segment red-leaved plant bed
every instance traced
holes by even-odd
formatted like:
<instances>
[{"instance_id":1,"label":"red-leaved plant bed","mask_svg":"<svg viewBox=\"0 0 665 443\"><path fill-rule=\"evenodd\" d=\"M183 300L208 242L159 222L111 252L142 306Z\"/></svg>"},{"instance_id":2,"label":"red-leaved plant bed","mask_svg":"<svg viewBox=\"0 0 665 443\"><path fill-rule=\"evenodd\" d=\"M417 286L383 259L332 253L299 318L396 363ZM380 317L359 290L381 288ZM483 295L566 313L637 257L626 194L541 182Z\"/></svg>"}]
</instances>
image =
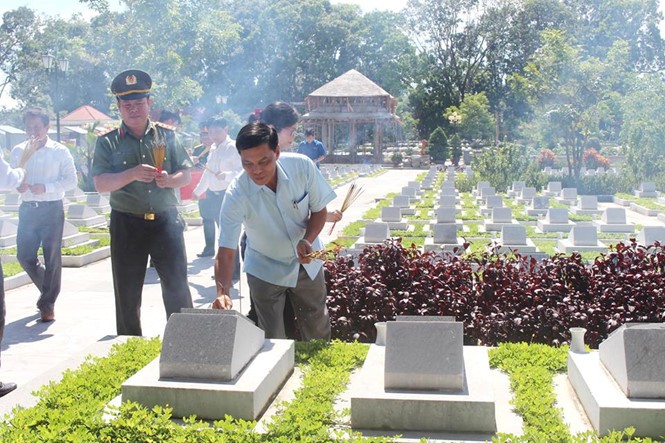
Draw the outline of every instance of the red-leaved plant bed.
<instances>
[{"instance_id":1,"label":"red-leaved plant bed","mask_svg":"<svg viewBox=\"0 0 665 443\"><path fill-rule=\"evenodd\" d=\"M585 264L579 254L566 255L560 254L539 262L534 259L517 255L500 255L491 251L466 258L450 254L445 256L401 245L401 239L391 239L383 244L366 248L356 257L342 256L326 263L326 280L328 287L328 302L334 338L350 341L374 342L376 334L374 322L394 320L397 315L426 315L453 316L464 323L465 344L496 345L503 342L532 342L556 345L569 341L569 328L575 326L586 327L585 342L594 348L616 328L625 322L661 322L665 320L665 254L658 243L645 248L633 242L628 245L620 244L608 254L602 255L591 265Z\"/></svg>"}]
</instances>

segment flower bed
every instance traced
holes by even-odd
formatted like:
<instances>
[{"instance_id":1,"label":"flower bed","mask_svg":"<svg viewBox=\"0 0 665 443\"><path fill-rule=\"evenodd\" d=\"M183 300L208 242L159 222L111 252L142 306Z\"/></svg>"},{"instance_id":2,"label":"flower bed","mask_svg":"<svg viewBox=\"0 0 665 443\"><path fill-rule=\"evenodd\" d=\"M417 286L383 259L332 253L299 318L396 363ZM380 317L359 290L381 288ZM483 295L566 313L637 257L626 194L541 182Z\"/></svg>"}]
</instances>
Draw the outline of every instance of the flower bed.
<instances>
[{"instance_id":1,"label":"flower bed","mask_svg":"<svg viewBox=\"0 0 665 443\"><path fill-rule=\"evenodd\" d=\"M398 315L449 315L464 323L465 344L496 345L503 342L531 342L558 345L569 341L569 327L582 326L587 329L586 341L594 348L615 329L625 322L661 322L665 320L665 254L659 244L647 247L620 243L609 254L602 254L589 266L580 254L565 255L558 254L541 262L518 255L500 255L490 252L462 256L450 255L443 256L404 247L398 238L380 245L365 248L357 257L343 256L326 263L326 280L328 288L328 304L333 330L333 337L348 341L374 342L376 334L374 323L393 319Z\"/></svg>"}]
</instances>

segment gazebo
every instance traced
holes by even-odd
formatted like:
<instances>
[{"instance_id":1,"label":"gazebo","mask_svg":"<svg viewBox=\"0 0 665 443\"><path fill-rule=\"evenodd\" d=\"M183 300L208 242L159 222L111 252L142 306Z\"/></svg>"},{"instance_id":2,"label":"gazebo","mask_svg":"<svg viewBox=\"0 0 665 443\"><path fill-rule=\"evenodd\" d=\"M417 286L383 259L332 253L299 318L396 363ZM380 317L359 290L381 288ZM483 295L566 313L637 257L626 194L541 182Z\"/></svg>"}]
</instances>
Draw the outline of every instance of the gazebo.
<instances>
[{"instance_id":1,"label":"gazebo","mask_svg":"<svg viewBox=\"0 0 665 443\"><path fill-rule=\"evenodd\" d=\"M78 126L98 122L103 125L114 121L116 120L93 107L89 105L81 106L65 116L61 118L61 125Z\"/></svg>"},{"instance_id":2,"label":"gazebo","mask_svg":"<svg viewBox=\"0 0 665 443\"><path fill-rule=\"evenodd\" d=\"M329 152L340 151L347 151L351 161L356 161L358 145L371 140L373 157L381 160L383 132L387 124L392 124L398 120L395 115L396 99L358 71L352 69L311 93L305 98L306 112L302 118L303 125L318 129L319 138Z\"/></svg>"}]
</instances>

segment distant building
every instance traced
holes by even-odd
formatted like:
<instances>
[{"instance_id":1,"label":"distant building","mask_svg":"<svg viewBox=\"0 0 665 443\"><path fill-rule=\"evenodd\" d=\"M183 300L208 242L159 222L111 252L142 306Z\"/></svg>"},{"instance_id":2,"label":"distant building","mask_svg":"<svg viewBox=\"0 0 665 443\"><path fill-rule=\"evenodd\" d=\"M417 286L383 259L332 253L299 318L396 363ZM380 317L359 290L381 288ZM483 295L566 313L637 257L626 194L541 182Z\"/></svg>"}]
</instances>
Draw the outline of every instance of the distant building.
<instances>
[{"instance_id":1,"label":"distant building","mask_svg":"<svg viewBox=\"0 0 665 443\"><path fill-rule=\"evenodd\" d=\"M324 145L329 154L337 156L341 150L350 160L355 163L359 145L371 141L373 159L382 159L383 139L384 131L389 127L394 127L398 120L395 115L396 99L368 78L356 70L350 70L339 77L315 90L305 98L306 111L301 120L305 127L320 128L316 136Z\"/></svg>"}]
</instances>

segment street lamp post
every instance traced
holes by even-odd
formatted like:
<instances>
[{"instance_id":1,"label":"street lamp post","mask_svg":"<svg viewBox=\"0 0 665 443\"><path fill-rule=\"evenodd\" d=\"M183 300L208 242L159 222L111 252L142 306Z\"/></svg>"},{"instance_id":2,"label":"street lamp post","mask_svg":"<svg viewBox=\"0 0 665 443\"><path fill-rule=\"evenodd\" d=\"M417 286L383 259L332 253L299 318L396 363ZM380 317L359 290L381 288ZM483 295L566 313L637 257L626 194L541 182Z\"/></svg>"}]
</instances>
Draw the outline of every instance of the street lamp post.
<instances>
[{"instance_id":1,"label":"street lamp post","mask_svg":"<svg viewBox=\"0 0 665 443\"><path fill-rule=\"evenodd\" d=\"M43 65L47 74L52 80L54 95L53 105L56 115L56 137L58 142L61 142L60 123L60 107L61 101L59 93L59 77L61 76L64 78L68 70L69 60L65 58L56 61L54 56L50 54L46 54L42 56Z\"/></svg>"}]
</instances>

